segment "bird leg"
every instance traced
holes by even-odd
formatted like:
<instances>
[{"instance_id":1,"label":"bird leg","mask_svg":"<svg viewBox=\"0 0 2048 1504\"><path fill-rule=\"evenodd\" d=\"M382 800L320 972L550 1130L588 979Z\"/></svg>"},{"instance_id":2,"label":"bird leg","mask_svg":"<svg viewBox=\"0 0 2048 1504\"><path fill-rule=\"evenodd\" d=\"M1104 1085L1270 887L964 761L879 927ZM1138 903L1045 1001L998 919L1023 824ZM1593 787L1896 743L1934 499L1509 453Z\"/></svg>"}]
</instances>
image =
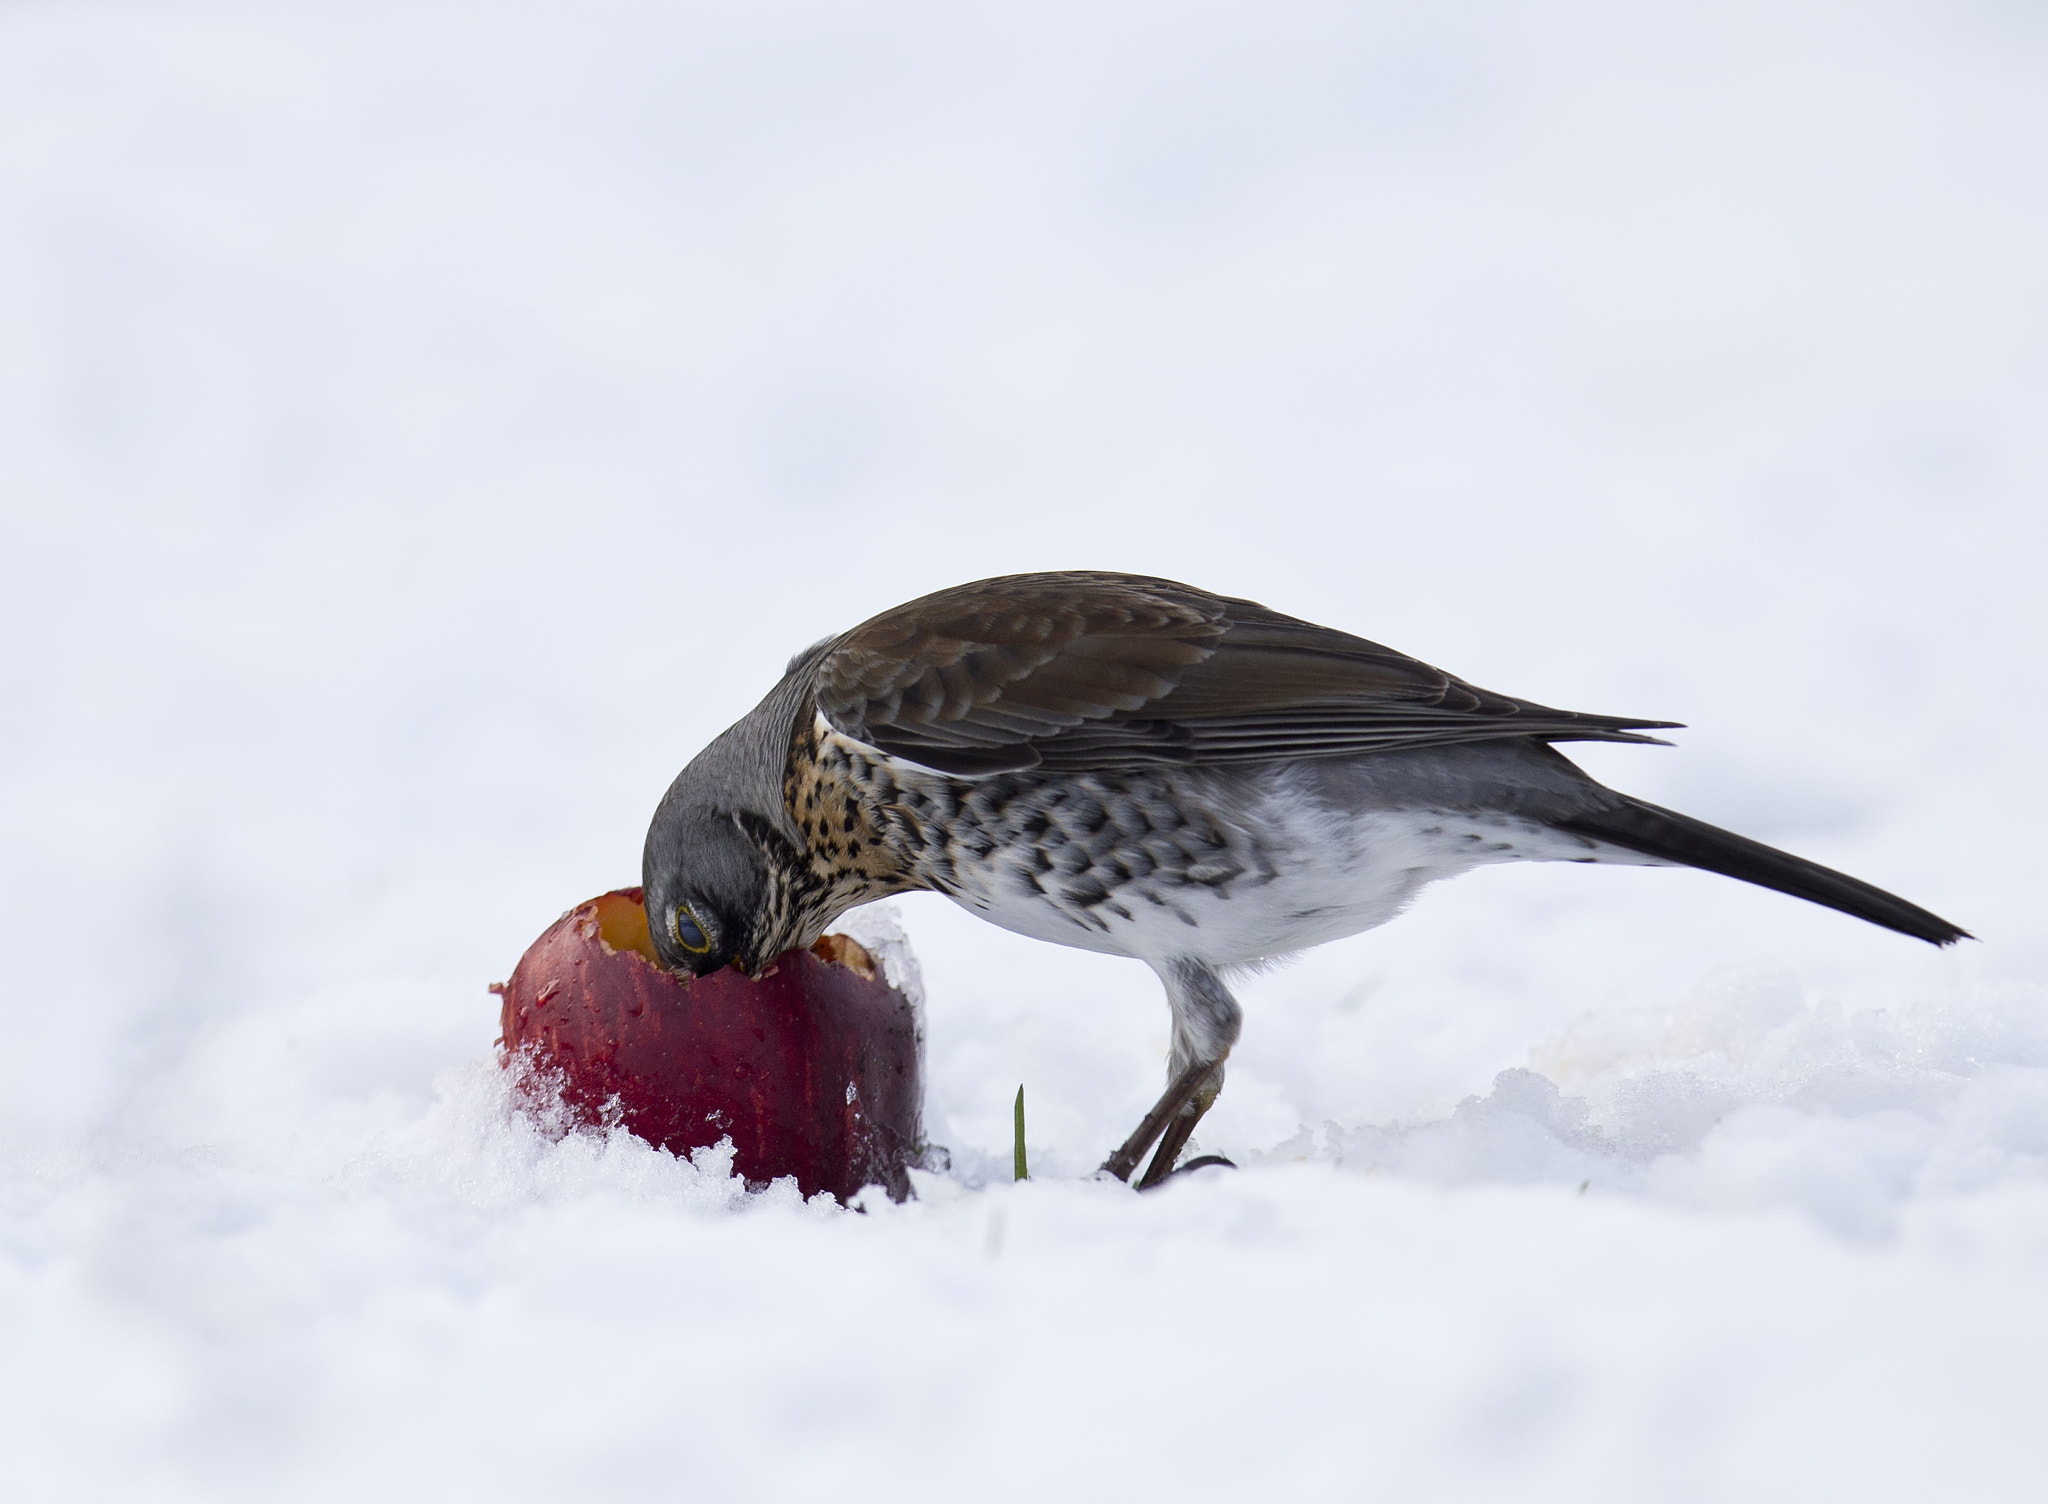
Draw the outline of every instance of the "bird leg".
<instances>
[{"instance_id":1,"label":"bird leg","mask_svg":"<svg viewBox=\"0 0 2048 1504\"><path fill-rule=\"evenodd\" d=\"M1148 1149L1161 1137L1186 1109L1192 1105L1215 1068L1217 1062L1197 1061L1187 1066L1171 1083L1164 1094L1121 1147L1100 1166L1118 1179L1127 1181ZM1182 1132L1179 1145L1184 1145L1187 1134ZM1192 1132L1193 1120L1189 1120L1188 1131Z\"/></svg>"},{"instance_id":2,"label":"bird leg","mask_svg":"<svg viewBox=\"0 0 2048 1504\"><path fill-rule=\"evenodd\" d=\"M1137 1183L1137 1190L1148 1190L1159 1184L1171 1174L1195 1127L1221 1093L1221 1069L1212 1069L1180 1112L1167 1125L1151 1162Z\"/></svg>"},{"instance_id":3,"label":"bird leg","mask_svg":"<svg viewBox=\"0 0 2048 1504\"><path fill-rule=\"evenodd\" d=\"M1138 1188L1155 1185L1169 1174L1197 1123L1221 1092L1224 1062L1236 1040L1241 1026L1241 1009L1212 968L1200 962L1184 958L1157 965L1175 1019L1168 1088L1131 1136L1101 1167L1121 1180L1127 1180L1156 1140L1161 1145Z\"/></svg>"}]
</instances>

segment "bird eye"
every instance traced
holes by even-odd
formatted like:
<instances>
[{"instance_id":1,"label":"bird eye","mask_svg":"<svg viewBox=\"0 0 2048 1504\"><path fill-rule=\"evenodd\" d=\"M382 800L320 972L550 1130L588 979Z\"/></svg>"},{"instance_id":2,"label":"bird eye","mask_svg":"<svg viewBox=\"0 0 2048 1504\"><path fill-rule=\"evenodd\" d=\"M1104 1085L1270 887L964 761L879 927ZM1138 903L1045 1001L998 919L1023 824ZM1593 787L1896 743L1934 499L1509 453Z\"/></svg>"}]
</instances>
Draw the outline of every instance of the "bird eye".
<instances>
[{"instance_id":1,"label":"bird eye","mask_svg":"<svg viewBox=\"0 0 2048 1504\"><path fill-rule=\"evenodd\" d=\"M710 940L687 906L679 905L669 914L669 927L672 940L683 950L692 954L703 954L710 949Z\"/></svg>"}]
</instances>

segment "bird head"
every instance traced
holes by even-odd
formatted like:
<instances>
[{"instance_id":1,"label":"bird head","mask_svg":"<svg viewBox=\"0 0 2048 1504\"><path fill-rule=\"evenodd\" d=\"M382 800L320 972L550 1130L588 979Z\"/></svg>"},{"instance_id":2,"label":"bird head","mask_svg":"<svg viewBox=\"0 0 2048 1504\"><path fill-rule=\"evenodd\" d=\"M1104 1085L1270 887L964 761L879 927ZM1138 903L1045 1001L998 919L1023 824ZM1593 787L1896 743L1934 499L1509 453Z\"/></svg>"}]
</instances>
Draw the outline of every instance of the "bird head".
<instances>
[{"instance_id":1,"label":"bird head","mask_svg":"<svg viewBox=\"0 0 2048 1504\"><path fill-rule=\"evenodd\" d=\"M784 803L783 784L795 725L816 716L807 673L825 644L815 645L792 660L783 678L753 710L706 746L675 779L654 813L643 852L643 891L653 943L666 968L702 977L733 963L754 976L780 952L814 937L803 934L805 919L791 899L786 878L800 865L801 835Z\"/></svg>"},{"instance_id":2,"label":"bird head","mask_svg":"<svg viewBox=\"0 0 2048 1504\"><path fill-rule=\"evenodd\" d=\"M652 941L666 968L702 977L736 962L751 975L770 957L761 954L762 928L770 887L766 856L736 812L676 799L673 789L650 826L643 855L643 890Z\"/></svg>"}]
</instances>

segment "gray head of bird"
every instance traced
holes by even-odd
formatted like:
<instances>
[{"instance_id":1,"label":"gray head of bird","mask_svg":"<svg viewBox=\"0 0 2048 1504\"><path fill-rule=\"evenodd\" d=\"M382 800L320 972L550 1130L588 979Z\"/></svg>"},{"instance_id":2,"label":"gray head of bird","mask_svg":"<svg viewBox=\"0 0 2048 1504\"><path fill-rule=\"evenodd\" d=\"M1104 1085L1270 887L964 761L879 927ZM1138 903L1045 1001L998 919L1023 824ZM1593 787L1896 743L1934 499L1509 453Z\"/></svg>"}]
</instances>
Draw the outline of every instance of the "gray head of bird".
<instances>
[{"instance_id":1,"label":"gray head of bird","mask_svg":"<svg viewBox=\"0 0 2048 1504\"><path fill-rule=\"evenodd\" d=\"M793 933L777 877L798 865L802 839L784 804L782 788L796 719L816 714L808 699L808 682L793 661L790 672L755 709L709 744L674 780L652 818L643 852L643 889L652 941L665 967L700 977L734 963L752 976L802 937Z\"/></svg>"},{"instance_id":2,"label":"gray head of bird","mask_svg":"<svg viewBox=\"0 0 2048 1504\"><path fill-rule=\"evenodd\" d=\"M650 826L643 856L643 889L652 941L666 968L700 977L735 963L752 975L768 960L761 930L770 889L766 855L750 838L736 812L675 799L673 788Z\"/></svg>"}]
</instances>

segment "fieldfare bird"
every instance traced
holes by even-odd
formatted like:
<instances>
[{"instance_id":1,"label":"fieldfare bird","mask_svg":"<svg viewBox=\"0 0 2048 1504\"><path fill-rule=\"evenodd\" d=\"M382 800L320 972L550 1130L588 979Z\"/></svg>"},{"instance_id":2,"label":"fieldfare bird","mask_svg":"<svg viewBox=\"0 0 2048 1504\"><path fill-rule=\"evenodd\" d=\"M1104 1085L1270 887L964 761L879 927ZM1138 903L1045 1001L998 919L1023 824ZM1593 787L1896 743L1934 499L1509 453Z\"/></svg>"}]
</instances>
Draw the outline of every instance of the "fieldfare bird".
<instances>
[{"instance_id":1,"label":"fieldfare bird","mask_svg":"<svg viewBox=\"0 0 2048 1504\"><path fill-rule=\"evenodd\" d=\"M1565 712L1486 691L1370 641L1160 578L1065 571L989 579L918 598L799 653L763 702L691 761L661 799L644 846L644 888L655 946L668 967L702 976L732 963L753 974L786 949L812 944L845 909L904 890L932 890L1021 935L1146 961L1163 981L1174 1024L1166 1093L1103 1168L1126 1181L1156 1141L1141 1188L1167 1176L1217 1092L1241 1022L1228 972L1383 924L1430 882L1491 862L1538 860L1692 866L1774 889L1942 946L1966 936L1957 926L1857 879L1603 787L1552 747L1557 741L1657 742L1644 734L1676 723Z\"/></svg>"}]
</instances>

